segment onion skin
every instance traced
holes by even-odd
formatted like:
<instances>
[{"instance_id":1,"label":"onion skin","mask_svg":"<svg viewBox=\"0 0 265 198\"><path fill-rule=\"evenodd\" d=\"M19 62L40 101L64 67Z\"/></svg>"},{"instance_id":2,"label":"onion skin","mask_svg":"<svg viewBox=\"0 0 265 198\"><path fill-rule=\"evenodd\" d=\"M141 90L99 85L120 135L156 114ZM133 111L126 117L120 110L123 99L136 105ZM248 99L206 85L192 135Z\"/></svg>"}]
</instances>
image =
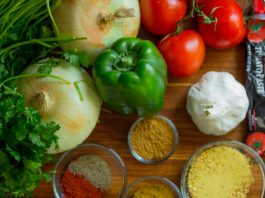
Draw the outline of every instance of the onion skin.
<instances>
[{"instance_id":1,"label":"onion skin","mask_svg":"<svg viewBox=\"0 0 265 198\"><path fill-rule=\"evenodd\" d=\"M45 122L54 121L59 124L61 128L55 133L59 138L59 150L55 150L54 145L48 150L48 153L59 153L70 149L82 143L90 134L96 125L100 114L101 101L93 85L92 80L86 71L81 68L76 67L63 60L60 60L59 65L53 69L51 74L58 76L70 82L70 84L61 81L50 77L32 78L23 78L18 83L18 91L24 96L26 105L31 106L38 110L40 113L41 117ZM38 67L36 64L28 67L21 74L36 74ZM73 84L78 81L83 81L78 83L83 99L81 102L80 96Z\"/></svg>"},{"instance_id":2,"label":"onion skin","mask_svg":"<svg viewBox=\"0 0 265 198\"><path fill-rule=\"evenodd\" d=\"M81 52L87 52L90 58L90 63L92 64L98 55L106 48L110 47L117 39L124 37L136 37L138 33L140 25L140 13L138 0L67 0L63 0L60 7L55 10L54 15L55 20L62 36L69 36L69 35L81 37L86 37L87 39L64 44L61 46L66 50L70 50L77 49ZM124 16L120 18L113 17L102 26L102 21L100 24L100 17L111 18L111 15L118 11L120 9L131 9L133 15Z\"/></svg>"}]
</instances>

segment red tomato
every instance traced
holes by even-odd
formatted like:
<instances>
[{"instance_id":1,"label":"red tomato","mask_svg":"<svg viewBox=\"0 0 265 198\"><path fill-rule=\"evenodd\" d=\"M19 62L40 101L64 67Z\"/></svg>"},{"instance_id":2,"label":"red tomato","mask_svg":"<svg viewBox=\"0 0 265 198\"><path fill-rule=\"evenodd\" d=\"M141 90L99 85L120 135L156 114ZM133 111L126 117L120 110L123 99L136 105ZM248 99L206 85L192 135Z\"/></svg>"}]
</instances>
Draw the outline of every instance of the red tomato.
<instances>
[{"instance_id":1,"label":"red tomato","mask_svg":"<svg viewBox=\"0 0 265 198\"><path fill-rule=\"evenodd\" d=\"M185 15L187 8L187 4L186 0L140 0L141 19L144 27L145 28L152 33L155 34L159 35L168 34L174 31L176 27L176 23L185 16Z\"/></svg>"},{"instance_id":2,"label":"red tomato","mask_svg":"<svg viewBox=\"0 0 265 198\"><path fill-rule=\"evenodd\" d=\"M213 11L212 17L217 19L216 25L215 22L208 24L204 22L202 17L199 17L199 30L202 37L206 44L212 47L216 48L220 48L220 49L233 47L240 43L244 39L246 28L244 22L243 12L241 7L236 1L232 0L213 0L208 2L203 6L202 11L208 16L210 16L212 11Z\"/></svg>"},{"instance_id":3,"label":"red tomato","mask_svg":"<svg viewBox=\"0 0 265 198\"><path fill-rule=\"evenodd\" d=\"M265 151L265 134L262 132L256 132L251 134L247 137L246 142L246 144L252 148L256 151L257 151L259 155L262 155Z\"/></svg>"},{"instance_id":4,"label":"red tomato","mask_svg":"<svg viewBox=\"0 0 265 198\"><path fill-rule=\"evenodd\" d=\"M161 40L158 46L160 51L164 57L167 63L169 73L174 76L178 77L182 77L189 76L196 72L202 64L205 56L205 46L203 41L200 35L196 32L192 30L185 30L177 35L171 35Z\"/></svg>"},{"instance_id":5,"label":"red tomato","mask_svg":"<svg viewBox=\"0 0 265 198\"><path fill-rule=\"evenodd\" d=\"M261 41L265 40L265 20L257 19L252 19L250 22L249 27L247 31L247 36L248 40L250 40L252 42L263 42Z\"/></svg>"}]
</instances>

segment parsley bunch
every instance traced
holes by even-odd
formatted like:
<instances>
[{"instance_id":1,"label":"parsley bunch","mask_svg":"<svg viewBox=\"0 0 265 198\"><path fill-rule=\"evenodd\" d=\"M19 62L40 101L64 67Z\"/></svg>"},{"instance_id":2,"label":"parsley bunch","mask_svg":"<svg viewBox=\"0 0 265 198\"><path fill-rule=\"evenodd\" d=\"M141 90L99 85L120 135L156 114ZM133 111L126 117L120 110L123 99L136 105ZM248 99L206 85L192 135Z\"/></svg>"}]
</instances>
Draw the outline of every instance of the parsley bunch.
<instances>
[{"instance_id":1,"label":"parsley bunch","mask_svg":"<svg viewBox=\"0 0 265 198\"><path fill-rule=\"evenodd\" d=\"M41 119L39 112L32 108L25 106L23 97L18 92L13 82L7 84L3 84L6 79L13 78L20 74L25 67L30 64L46 57L52 50L56 49L59 43L73 41L79 39L74 37L61 37L51 14L62 0L0 0L0 197L8 195L18 197L29 196L39 184L41 180L48 180L52 177L50 172L42 172L41 168L43 164L52 162L53 156L46 153L48 149L53 143L58 146L57 141L58 137L54 134L60 127L54 122L44 123Z\"/></svg>"},{"instance_id":2,"label":"parsley bunch","mask_svg":"<svg viewBox=\"0 0 265 198\"><path fill-rule=\"evenodd\" d=\"M29 196L32 192L39 184L41 180L49 180L50 176L50 173L45 173L41 171L41 166L46 163L51 162L53 158L51 155L46 154L48 148L54 143L57 145L57 136L55 136L55 132L59 129L59 125L53 122L45 123L42 121L38 112L32 108L25 107L24 103L24 99L16 90L7 88L2 92L0 94L0 197L2 197L6 194L10 194L17 197L24 196Z\"/></svg>"}]
</instances>

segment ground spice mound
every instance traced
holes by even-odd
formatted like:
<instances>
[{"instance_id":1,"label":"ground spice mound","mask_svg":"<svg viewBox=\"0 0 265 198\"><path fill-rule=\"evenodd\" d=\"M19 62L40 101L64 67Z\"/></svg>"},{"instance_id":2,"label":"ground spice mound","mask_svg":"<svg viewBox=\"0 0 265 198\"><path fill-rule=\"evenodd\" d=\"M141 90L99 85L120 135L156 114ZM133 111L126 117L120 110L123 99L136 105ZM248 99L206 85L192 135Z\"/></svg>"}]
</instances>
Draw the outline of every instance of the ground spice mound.
<instances>
[{"instance_id":1,"label":"ground spice mound","mask_svg":"<svg viewBox=\"0 0 265 198\"><path fill-rule=\"evenodd\" d=\"M146 160L157 160L161 159L167 155L171 151L174 144L174 138L175 138L171 127L166 121L160 118L156 117L151 117L153 118L148 118L144 119L137 124L134 129L132 135L131 140L131 144L136 153Z\"/></svg>"},{"instance_id":2,"label":"ground spice mound","mask_svg":"<svg viewBox=\"0 0 265 198\"><path fill-rule=\"evenodd\" d=\"M70 163L68 167L68 170L75 175L79 175L84 176L84 178L90 182L96 187L102 189L103 191L107 191L110 188L112 179L112 175L110 167L108 163L102 158L96 155L83 155Z\"/></svg>"},{"instance_id":3,"label":"ground spice mound","mask_svg":"<svg viewBox=\"0 0 265 198\"><path fill-rule=\"evenodd\" d=\"M166 187L162 185L156 184L152 184L154 185L150 185L144 186L140 188L135 192L131 198L174 198L173 193Z\"/></svg>"},{"instance_id":4,"label":"ground spice mound","mask_svg":"<svg viewBox=\"0 0 265 198\"><path fill-rule=\"evenodd\" d=\"M102 198L103 196L103 191L100 190L95 187L88 181L83 178L83 176L78 175L74 175L69 171L65 171L63 178L63 186L64 198Z\"/></svg>"},{"instance_id":5,"label":"ground spice mound","mask_svg":"<svg viewBox=\"0 0 265 198\"><path fill-rule=\"evenodd\" d=\"M229 147L223 146L219 146L210 148L201 153L193 162L189 171L187 179L188 183L188 188L192 198L221 198L246 198L254 181L249 160L245 155L235 149Z\"/></svg>"}]
</instances>

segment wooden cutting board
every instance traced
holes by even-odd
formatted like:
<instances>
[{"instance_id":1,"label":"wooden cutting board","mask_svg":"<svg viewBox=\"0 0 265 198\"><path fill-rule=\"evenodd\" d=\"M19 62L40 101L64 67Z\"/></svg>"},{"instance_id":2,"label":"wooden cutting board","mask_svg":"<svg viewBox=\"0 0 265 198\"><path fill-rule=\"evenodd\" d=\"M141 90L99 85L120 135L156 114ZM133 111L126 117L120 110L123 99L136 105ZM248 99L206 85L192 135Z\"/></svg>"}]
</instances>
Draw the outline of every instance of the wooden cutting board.
<instances>
[{"instance_id":1,"label":"wooden cutting board","mask_svg":"<svg viewBox=\"0 0 265 198\"><path fill-rule=\"evenodd\" d=\"M234 48L222 50L207 48L206 55L203 65L197 73L190 77L182 78L176 78L169 76L168 80L169 82L166 94L164 107L161 114L171 119L178 129L179 135L179 144L176 151L169 160L157 165L145 165L135 160L129 151L127 143L127 137L128 131L131 125L137 118L135 115L128 116L124 116L113 113L102 112L100 116L100 121L91 135L85 142L94 142L102 144L112 148L117 151L125 163L128 174L128 184L129 184L139 177L146 175L160 175L171 180L179 187L182 170L186 161L196 149L204 144L212 141L227 140L234 140L243 141L246 134L246 124L243 122L227 135L218 137L214 136L204 135L196 128L186 110L186 97L189 87L198 81L202 75L209 71L224 71L229 72L236 77L237 80L244 84L245 78L245 52L244 43L243 43ZM52 187L51 183L45 183L43 182L35 192L34 197L40 198L43 197L53 197ZM141 38L149 39L157 42L159 38L156 38L141 29L139 36ZM55 164L50 164L48 167L52 168Z\"/></svg>"}]
</instances>

